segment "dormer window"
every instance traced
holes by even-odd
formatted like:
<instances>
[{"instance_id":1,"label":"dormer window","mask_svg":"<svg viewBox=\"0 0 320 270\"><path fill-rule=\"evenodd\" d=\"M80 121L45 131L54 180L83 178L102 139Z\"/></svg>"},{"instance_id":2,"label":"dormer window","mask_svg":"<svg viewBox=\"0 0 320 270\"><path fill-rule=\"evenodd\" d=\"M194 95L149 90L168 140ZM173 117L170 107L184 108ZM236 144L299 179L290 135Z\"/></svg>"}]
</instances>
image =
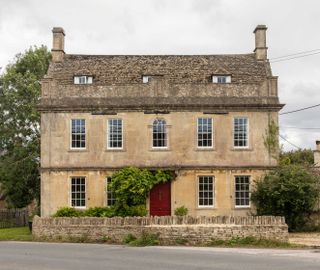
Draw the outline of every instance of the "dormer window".
<instances>
[{"instance_id":1,"label":"dormer window","mask_svg":"<svg viewBox=\"0 0 320 270\"><path fill-rule=\"evenodd\" d=\"M92 84L93 82L93 76L82 75L80 76L74 76L74 84Z\"/></svg>"},{"instance_id":2,"label":"dormer window","mask_svg":"<svg viewBox=\"0 0 320 270\"><path fill-rule=\"evenodd\" d=\"M212 81L213 83L224 84L231 83L231 76L229 75L213 75L212 77Z\"/></svg>"},{"instance_id":3,"label":"dormer window","mask_svg":"<svg viewBox=\"0 0 320 270\"><path fill-rule=\"evenodd\" d=\"M145 85L145 83L149 83L151 81L152 77L149 75L143 75L142 77L142 81Z\"/></svg>"}]
</instances>

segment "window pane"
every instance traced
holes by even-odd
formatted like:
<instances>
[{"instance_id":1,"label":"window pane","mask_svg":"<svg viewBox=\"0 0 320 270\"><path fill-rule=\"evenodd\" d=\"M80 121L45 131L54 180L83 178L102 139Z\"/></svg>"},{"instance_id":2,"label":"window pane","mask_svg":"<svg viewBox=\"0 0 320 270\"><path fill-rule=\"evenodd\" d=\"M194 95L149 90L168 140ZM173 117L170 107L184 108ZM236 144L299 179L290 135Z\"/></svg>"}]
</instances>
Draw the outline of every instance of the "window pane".
<instances>
[{"instance_id":1,"label":"window pane","mask_svg":"<svg viewBox=\"0 0 320 270\"><path fill-rule=\"evenodd\" d=\"M85 120L83 119L72 119L71 122L72 127L71 128L71 147L74 148L85 148L86 135L85 126Z\"/></svg>"},{"instance_id":2,"label":"window pane","mask_svg":"<svg viewBox=\"0 0 320 270\"><path fill-rule=\"evenodd\" d=\"M213 206L214 197L213 178L212 176L200 176L198 179L198 190L199 206Z\"/></svg>"},{"instance_id":3,"label":"window pane","mask_svg":"<svg viewBox=\"0 0 320 270\"><path fill-rule=\"evenodd\" d=\"M107 141L108 148L122 148L122 119L109 119L108 122L108 132L107 130L108 138L108 143Z\"/></svg>"},{"instance_id":4,"label":"window pane","mask_svg":"<svg viewBox=\"0 0 320 270\"><path fill-rule=\"evenodd\" d=\"M153 147L167 147L167 132L166 123L165 121L160 119L156 119L153 123L153 136L152 144L153 142Z\"/></svg>"},{"instance_id":5,"label":"window pane","mask_svg":"<svg viewBox=\"0 0 320 270\"><path fill-rule=\"evenodd\" d=\"M234 118L234 146L237 147L247 147L248 145L248 119L246 118Z\"/></svg>"},{"instance_id":6,"label":"window pane","mask_svg":"<svg viewBox=\"0 0 320 270\"><path fill-rule=\"evenodd\" d=\"M198 118L198 141L198 147L212 147L212 137L213 139L212 132L213 134L212 125L212 118Z\"/></svg>"},{"instance_id":7,"label":"window pane","mask_svg":"<svg viewBox=\"0 0 320 270\"><path fill-rule=\"evenodd\" d=\"M238 206L249 206L250 204L250 177L248 176L236 176L235 179L235 205Z\"/></svg>"},{"instance_id":8,"label":"window pane","mask_svg":"<svg viewBox=\"0 0 320 270\"><path fill-rule=\"evenodd\" d=\"M71 180L71 205L74 207L84 207L85 205L85 197L86 199L85 191L85 178L83 177L72 177Z\"/></svg>"}]
</instances>

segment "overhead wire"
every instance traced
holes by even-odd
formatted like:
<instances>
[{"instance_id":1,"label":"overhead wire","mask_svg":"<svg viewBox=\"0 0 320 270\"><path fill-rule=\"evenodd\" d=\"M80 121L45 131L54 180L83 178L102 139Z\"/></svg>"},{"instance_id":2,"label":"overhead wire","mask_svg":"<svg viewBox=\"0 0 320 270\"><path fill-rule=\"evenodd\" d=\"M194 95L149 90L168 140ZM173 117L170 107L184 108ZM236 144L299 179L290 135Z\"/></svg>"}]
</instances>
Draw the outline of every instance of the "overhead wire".
<instances>
[{"instance_id":1,"label":"overhead wire","mask_svg":"<svg viewBox=\"0 0 320 270\"><path fill-rule=\"evenodd\" d=\"M300 149L302 148L298 146L288 140L283 136L280 134L279 133L279 137L291 145L298 149Z\"/></svg>"},{"instance_id":2,"label":"overhead wire","mask_svg":"<svg viewBox=\"0 0 320 270\"><path fill-rule=\"evenodd\" d=\"M282 115L289 114L305 110L313 108L320 106L320 104L317 104L312 106L301 108L296 110L284 112L283 113L279 113L279 115Z\"/></svg>"},{"instance_id":3,"label":"overhead wire","mask_svg":"<svg viewBox=\"0 0 320 270\"><path fill-rule=\"evenodd\" d=\"M301 127L287 126L280 126L281 128L292 129L301 129L312 130L316 130L320 129L320 127Z\"/></svg>"},{"instance_id":4,"label":"overhead wire","mask_svg":"<svg viewBox=\"0 0 320 270\"><path fill-rule=\"evenodd\" d=\"M279 62L286 61L294 59L301 58L313 55L320 54L320 50L319 52L307 54L293 57L283 59L277 60L272 61L271 59L270 63L274 63Z\"/></svg>"},{"instance_id":5,"label":"overhead wire","mask_svg":"<svg viewBox=\"0 0 320 270\"><path fill-rule=\"evenodd\" d=\"M304 51L300 52L286 55L278 57L270 58L270 63L273 63L285 61L301 58L318 54L320 54L320 49L315 49L313 50ZM281 113L278 115L285 115L302 111L320 106L320 104L316 104L316 105L311 106L298 109ZM283 128L302 129L310 130L315 129L320 129L320 128L316 127L287 127L283 126ZM279 137L286 142L292 146L298 149L302 149L301 148L288 140L283 136L279 134Z\"/></svg>"},{"instance_id":6,"label":"overhead wire","mask_svg":"<svg viewBox=\"0 0 320 270\"><path fill-rule=\"evenodd\" d=\"M320 48L316 49L305 51L300 52L286 55L281 56L277 57L270 58L269 60L273 61L277 61L281 59L294 57L297 56L301 57L311 55L320 53Z\"/></svg>"},{"instance_id":7,"label":"overhead wire","mask_svg":"<svg viewBox=\"0 0 320 270\"><path fill-rule=\"evenodd\" d=\"M318 51L320 51L320 48L316 49L305 51L300 52L286 55L272 58L268 59L270 60L275 60L277 59L289 57L299 55L313 52Z\"/></svg>"}]
</instances>

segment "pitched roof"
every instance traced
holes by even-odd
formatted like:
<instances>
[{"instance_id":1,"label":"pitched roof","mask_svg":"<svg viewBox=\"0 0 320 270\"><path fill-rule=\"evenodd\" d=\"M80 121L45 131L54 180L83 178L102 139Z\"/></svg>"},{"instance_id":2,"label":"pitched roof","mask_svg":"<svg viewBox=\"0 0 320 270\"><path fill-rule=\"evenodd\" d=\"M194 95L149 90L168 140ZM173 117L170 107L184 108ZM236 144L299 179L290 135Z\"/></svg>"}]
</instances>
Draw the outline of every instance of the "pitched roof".
<instances>
[{"instance_id":1,"label":"pitched roof","mask_svg":"<svg viewBox=\"0 0 320 270\"><path fill-rule=\"evenodd\" d=\"M94 75L96 85L108 85L141 83L141 75L153 75L162 76L170 83L193 83L195 84L208 83L213 74L227 74L232 76L232 83L237 84L259 84L271 75L269 63L261 61L257 61L254 54L218 55L70 55L66 54L62 63L52 63L47 74L51 76L62 84L73 84L73 75Z\"/></svg>"},{"instance_id":2,"label":"pitched roof","mask_svg":"<svg viewBox=\"0 0 320 270\"><path fill-rule=\"evenodd\" d=\"M38 109L42 111L60 111L139 110L161 110L165 109L176 110L249 110L279 110L283 105L278 102L276 83L271 86L272 74L269 62L256 60L255 54L213 55L78 55L66 54L63 61L51 63L48 70L47 83L42 86L42 97ZM75 75L91 75L95 77L92 85L75 85L73 79ZM220 75L222 74L231 75L231 84L216 84L211 82L214 74ZM150 83L142 84L142 75L150 75L155 78Z\"/></svg>"}]
</instances>

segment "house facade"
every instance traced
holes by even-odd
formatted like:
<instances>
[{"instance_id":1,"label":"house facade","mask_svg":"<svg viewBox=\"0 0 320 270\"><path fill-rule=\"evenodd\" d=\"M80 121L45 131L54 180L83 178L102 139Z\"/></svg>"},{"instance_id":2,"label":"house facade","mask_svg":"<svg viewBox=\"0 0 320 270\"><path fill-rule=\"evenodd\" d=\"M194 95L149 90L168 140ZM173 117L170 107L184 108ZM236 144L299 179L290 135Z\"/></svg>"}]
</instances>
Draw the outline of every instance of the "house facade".
<instances>
[{"instance_id":1,"label":"house facade","mask_svg":"<svg viewBox=\"0 0 320 270\"><path fill-rule=\"evenodd\" d=\"M225 55L84 55L66 54L64 50L65 33L62 28L53 28L52 60L47 74L42 83L42 93L39 109L41 113L41 216L51 216L59 207L70 206L80 208L112 205L116 199L107 187L113 173L121 168L131 166L142 168L174 170L176 177L174 181L155 187L150 194L147 206L150 215L171 215L177 207L186 206L190 215L247 215L252 209L250 202L250 192L255 180L277 164L274 153L270 152L264 141L270 122L278 123L278 111L284 106L278 102L277 77L273 76L267 56L266 35L266 26L260 25L255 28L255 49L253 53Z\"/></svg>"}]
</instances>

